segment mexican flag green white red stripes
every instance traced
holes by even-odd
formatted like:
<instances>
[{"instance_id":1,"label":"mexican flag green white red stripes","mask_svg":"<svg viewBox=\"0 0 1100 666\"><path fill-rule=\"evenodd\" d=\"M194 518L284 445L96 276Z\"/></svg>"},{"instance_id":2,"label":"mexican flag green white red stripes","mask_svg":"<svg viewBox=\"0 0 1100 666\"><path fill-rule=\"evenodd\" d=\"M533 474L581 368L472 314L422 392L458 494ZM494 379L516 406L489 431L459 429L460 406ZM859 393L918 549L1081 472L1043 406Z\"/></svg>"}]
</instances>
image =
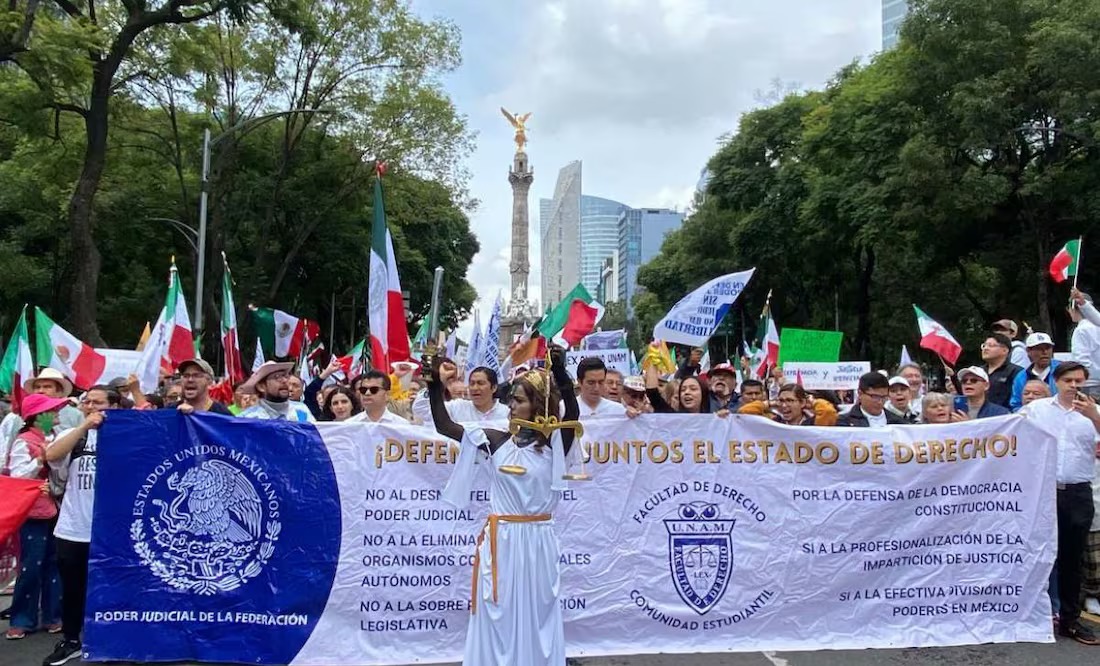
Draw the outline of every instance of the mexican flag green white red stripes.
<instances>
[{"instance_id":1,"label":"mexican flag green white red stripes","mask_svg":"<svg viewBox=\"0 0 1100 666\"><path fill-rule=\"evenodd\" d=\"M540 334L550 340L560 335L572 346L578 345L583 338L594 330L595 325L601 319L604 312L603 306L595 300L582 284L578 283L549 313L543 320L538 329Z\"/></svg>"},{"instance_id":2,"label":"mexican flag green white red stripes","mask_svg":"<svg viewBox=\"0 0 1100 666\"><path fill-rule=\"evenodd\" d=\"M757 335L751 357L751 370L753 375L760 379L765 378L770 368L775 368L778 364L780 345L780 339L778 331L770 312L770 292L757 327Z\"/></svg>"},{"instance_id":3,"label":"mexican flag green white red stripes","mask_svg":"<svg viewBox=\"0 0 1100 666\"><path fill-rule=\"evenodd\" d=\"M366 344L366 340L360 340L345 356L337 357L345 376L349 381L354 379L364 372L364 360L365 356L364 352Z\"/></svg>"},{"instance_id":4,"label":"mexican flag green white red stripes","mask_svg":"<svg viewBox=\"0 0 1100 666\"><path fill-rule=\"evenodd\" d=\"M1080 248L1081 242L1079 239L1067 242L1063 248L1055 255L1050 264L1049 268L1049 272L1055 282L1062 283L1070 277L1074 277L1078 274L1080 255Z\"/></svg>"},{"instance_id":5,"label":"mexican flag green white red stripes","mask_svg":"<svg viewBox=\"0 0 1100 666\"><path fill-rule=\"evenodd\" d=\"M161 368L171 372L182 362L196 357L195 349L190 320L177 269L173 259L169 274L169 283L164 306L153 329L152 334L142 353L137 370L140 387L146 393L155 391L159 383L159 377Z\"/></svg>"},{"instance_id":6,"label":"mexican flag green white red stripes","mask_svg":"<svg viewBox=\"0 0 1100 666\"><path fill-rule=\"evenodd\" d=\"M36 307L36 340L37 362L40 367L51 367L61 372L79 388L86 389L96 384L100 379L106 366L106 357L52 321L41 309Z\"/></svg>"},{"instance_id":7,"label":"mexican flag green white red stripes","mask_svg":"<svg viewBox=\"0 0 1100 666\"><path fill-rule=\"evenodd\" d=\"M17 414L24 394L23 384L35 375L33 358L30 351L28 329L26 319L26 305L23 310L12 335L0 365L0 389L11 398L12 408Z\"/></svg>"},{"instance_id":8,"label":"mexican flag green white red stripes","mask_svg":"<svg viewBox=\"0 0 1100 666\"><path fill-rule=\"evenodd\" d=\"M410 360L410 348L402 293L392 240L392 236L387 226L381 177L385 172L385 165L379 162L374 186L372 238L369 275L368 311L372 366L388 373L393 362Z\"/></svg>"},{"instance_id":9,"label":"mexican flag green white red stripes","mask_svg":"<svg viewBox=\"0 0 1100 666\"><path fill-rule=\"evenodd\" d=\"M244 380L244 374L239 345L238 328L232 291L232 276L223 252L223 263L224 267L222 297L221 339L225 361L225 376L233 383Z\"/></svg>"},{"instance_id":10,"label":"mexican flag green white red stripes","mask_svg":"<svg viewBox=\"0 0 1100 666\"><path fill-rule=\"evenodd\" d=\"M256 323L257 332L264 355L268 360L285 359L297 360L308 341L319 337L320 329L316 323L304 318L300 318L280 310L268 308L252 308L252 313Z\"/></svg>"},{"instance_id":11,"label":"mexican flag green white red stripes","mask_svg":"<svg viewBox=\"0 0 1100 666\"><path fill-rule=\"evenodd\" d=\"M934 352L948 363L954 365L961 353L962 347L954 337L941 325L930 317L918 307L914 305L921 336L920 347Z\"/></svg>"}]
</instances>

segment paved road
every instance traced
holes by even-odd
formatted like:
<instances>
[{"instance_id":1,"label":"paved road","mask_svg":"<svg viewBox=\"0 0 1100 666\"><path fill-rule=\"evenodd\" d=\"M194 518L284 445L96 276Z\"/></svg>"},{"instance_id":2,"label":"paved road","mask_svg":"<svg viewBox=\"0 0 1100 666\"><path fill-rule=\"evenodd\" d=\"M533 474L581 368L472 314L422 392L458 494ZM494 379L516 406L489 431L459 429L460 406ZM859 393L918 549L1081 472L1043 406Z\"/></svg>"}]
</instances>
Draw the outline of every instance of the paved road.
<instances>
[{"instance_id":1,"label":"paved road","mask_svg":"<svg viewBox=\"0 0 1100 666\"><path fill-rule=\"evenodd\" d=\"M581 666L914 666L918 665L955 666L1077 666L1100 663L1100 647L1087 647L1070 640L1060 639L1054 644L1010 644L928 649L841 651L688 655L656 655L587 659L578 660ZM38 666L45 655L52 649L54 636L33 635L22 641L0 643L0 666ZM75 665L86 662L69 662Z\"/></svg>"}]
</instances>

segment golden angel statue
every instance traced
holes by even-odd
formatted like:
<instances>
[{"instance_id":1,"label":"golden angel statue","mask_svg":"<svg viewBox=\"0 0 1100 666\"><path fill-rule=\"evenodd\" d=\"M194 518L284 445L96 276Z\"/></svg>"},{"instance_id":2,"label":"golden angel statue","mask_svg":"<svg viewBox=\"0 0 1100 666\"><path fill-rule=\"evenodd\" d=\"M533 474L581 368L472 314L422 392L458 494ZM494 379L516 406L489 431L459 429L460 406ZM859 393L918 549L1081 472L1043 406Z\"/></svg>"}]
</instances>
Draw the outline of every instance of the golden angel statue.
<instances>
[{"instance_id":1,"label":"golden angel statue","mask_svg":"<svg viewBox=\"0 0 1100 666\"><path fill-rule=\"evenodd\" d=\"M515 129L515 135L514 140L516 144L516 152L523 152L526 142L526 130L525 123L531 117L532 113L530 112L520 115L510 113L501 106L501 111L504 116Z\"/></svg>"}]
</instances>

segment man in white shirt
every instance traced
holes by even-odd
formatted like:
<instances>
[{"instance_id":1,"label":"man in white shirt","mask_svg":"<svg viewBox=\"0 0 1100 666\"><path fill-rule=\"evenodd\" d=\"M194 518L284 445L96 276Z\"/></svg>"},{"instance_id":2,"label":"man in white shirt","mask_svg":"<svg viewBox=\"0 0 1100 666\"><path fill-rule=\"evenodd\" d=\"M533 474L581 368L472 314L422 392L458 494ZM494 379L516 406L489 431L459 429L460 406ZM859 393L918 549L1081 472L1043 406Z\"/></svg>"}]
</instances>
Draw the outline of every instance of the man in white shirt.
<instances>
[{"instance_id":1,"label":"man in white shirt","mask_svg":"<svg viewBox=\"0 0 1100 666\"><path fill-rule=\"evenodd\" d=\"M351 422L368 422L379 423L408 424L407 420L389 410L388 406L391 381L389 376L379 370L373 369L363 374L357 382L357 389L359 393L359 398L363 411L347 420Z\"/></svg>"},{"instance_id":2,"label":"man in white shirt","mask_svg":"<svg viewBox=\"0 0 1100 666\"><path fill-rule=\"evenodd\" d=\"M1090 296L1081 292L1075 288L1070 292L1074 303L1068 310L1069 317L1076 325L1071 340L1071 349L1072 359L1085 367L1090 375L1083 388L1084 392L1095 398L1100 397L1100 313L1093 304Z\"/></svg>"},{"instance_id":3,"label":"man in white shirt","mask_svg":"<svg viewBox=\"0 0 1100 666\"><path fill-rule=\"evenodd\" d=\"M1100 641L1091 629L1080 622L1083 558L1094 513L1091 485L1094 472L1097 444L1100 439L1100 413L1094 400L1079 391L1090 374L1082 364L1070 361L1053 370L1058 393L1054 397L1034 401L1020 411L1037 425L1057 438L1057 497L1058 551L1056 563L1060 607L1058 633L1087 645L1100 645Z\"/></svg>"},{"instance_id":4,"label":"man in white shirt","mask_svg":"<svg viewBox=\"0 0 1100 666\"><path fill-rule=\"evenodd\" d=\"M579 417L582 421L586 419L625 414L625 409L620 403L609 400L603 397L604 385L607 371L602 359L595 357L587 357L580 360L577 367L576 374L577 380L580 386Z\"/></svg>"},{"instance_id":5,"label":"man in white shirt","mask_svg":"<svg viewBox=\"0 0 1100 666\"><path fill-rule=\"evenodd\" d=\"M508 406L498 400L496 396L499 386L498 374L489 367L479 366L471 372L467 388L469 399L453 398L444 403L452 420L460 424L496 424L502 427L506 426L510 416ZM415 417L428 426L432 426L430 404L426 389L419 392L413 401L412 410ZM457 378L457 367L453 363L445 362L440 365L440 380L449 392L458 385Z\"/></svg>"},{"instance_id":6,"label":"man in white shirt","mask_svg":"<svg viewBox=\"0 0 1100 666\"><path fill-rule=\"evenodd\" d=\"M84 420L78 425L60 434L48 447L45 456L50 463L65 465L68 471L65 493L54 530L59 569L62 585L62 615L63 637L43 663L55 666L80 657L87 585L89 550L91 536L96 469L96 457L98 430L108 410L118 409L122 398L112 387L96 386L88 390L82 398L80 409Z\"/></svg>"}]
</instances>

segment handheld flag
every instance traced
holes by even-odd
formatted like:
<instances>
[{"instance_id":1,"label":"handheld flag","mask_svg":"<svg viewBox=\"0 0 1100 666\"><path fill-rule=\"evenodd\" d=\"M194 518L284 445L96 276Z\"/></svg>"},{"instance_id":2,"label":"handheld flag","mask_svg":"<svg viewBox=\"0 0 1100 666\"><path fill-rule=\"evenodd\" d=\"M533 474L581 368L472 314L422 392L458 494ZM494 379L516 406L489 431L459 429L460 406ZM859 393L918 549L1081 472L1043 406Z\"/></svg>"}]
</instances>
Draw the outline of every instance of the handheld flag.
<instances>
[{"instance_id":1,"label":"handheld flag","mask_svg":"<svg viewBox=\"0 0 1100 666\"><path fill-rule=\"evenodd\" d=\"M484 340L481 364L493 370L499 374L500 368L500 354L499 350L500 336L500 328L503 304L502 296L498 293L490 318Z\"/></svg>"},{"instance_id":2,"label":"handheld flag","mask_svg":"<svg viewBox=\"0 0 1100 666\"><path fill-rule=\"evenodd\" d=\"M164 306L159 316L151 337L142 353L136 372L138 376L141 390L146 393L152 393L158 387L161 367L171 371L182 361L195 358L194 347L189 317L178 274L173 258L169 273L169 285Z\"/></svg>"},{"instance_id":3,"label":"handheld flag","mask_svg":"<svg viewBox=\"0 0 1100 666\"><path fill-rule=\"evenodd\" d=\"M409 360L410 353L403 297L393 248L392 237L387 225L381 177L385 168L379 168L375 179L374 190L368 300L368 310L372 364L376 368L388 373L392 362Z\"/></svg>"},{"instance_id":4,"label":"handheld flag","mask_svg":"<svg viewBox=\"0 0 1100 666\"><path fill-rule=\"evenodd\" d=\"M483 336L480 321L480 313L479 309L475 308L472 334L467 353L466 358L464 378L468 381L470 375L474 369L481 365L483 349Z\"/></svg>"},{"instance_id":5,"label":"handheld flag","mask_svg":"<svg viewBox=\"0 0 1100 666\"><path fill-rule=\"evenodd\" d=\"M962 347L954 337L941 325L930 317L918 307L914 305L921 336L920 347L936 353L945 361L952 365L956 363L962 351Z\"/></svg>"},{"instance_id":6,"label":"handheld flag","mask_svg":"<svg viewBox=\"0 0 1100 666\"><path fill-rule=\"evenodd\" d=\"M298 317L279 310L249 306L256 321L258 339L265 357L273 359L297 359L308 342L319 337L320 329L318 324L307 319Z\"/></svg>"},{"instance_id":7,"label":"handheld flag","mask_svg":"<svg viewBox=\"0 0 1100 666\"><path fill-rule=\"evenodd\" d=\"M41 309L36 307L35 316L37 364L41 367L51 367L61 372L77 386L85 389L98 383L106 367L106 357L52 321Z\"/></svg>"},{"instance_id":8,"label":"handheld flag","mask_svg":"<svg viewBox=\"0 0 1100 666\"><path fill-rule=\"evenodd\" d=\"M744 271L723 275L708 282L682 298L654 327L653 338L694 347L703 347L751 279L756 269L752 268Z\"/></svg>"},{"instance_id":9,"label":"handheld flag","mask_svg":"<svg viewBox=\"0 0 1100 666\"><path fill-rule=\"evenodd\" d=\"M29 338L26 317L26 306L25 304L3 357L3 361L0 365L0 390L10 396L13 411L18 412L24 393L23 384L35 375L34 366L29 344Z\"/></svg>"},{"instance_id":10,"label":"handheld flag","mask_svg":"<svg viewBox=\"0 0 1100 666\"><path fill-rule=\"evenodd\" d=\"M235 306L232 291L232 276L224 253L222 254L224 267L222 297L221 339L225 361L225 376L233 383L244 380L244 374L239 345Z\"/></svg>"},{"instance_id":11,"label":"handheld flag","mask_svg":"<svg viewBox=\"0 0 1100 666\"><path fill-rule=\"evenodd\" d=\"M1054 281L1060 283L1066 281L1070 276L1076 278L1079 268L1081 240L1068 241L1063 248L1053 257L1048 270Z\"/></svg>"}]
</instances>

